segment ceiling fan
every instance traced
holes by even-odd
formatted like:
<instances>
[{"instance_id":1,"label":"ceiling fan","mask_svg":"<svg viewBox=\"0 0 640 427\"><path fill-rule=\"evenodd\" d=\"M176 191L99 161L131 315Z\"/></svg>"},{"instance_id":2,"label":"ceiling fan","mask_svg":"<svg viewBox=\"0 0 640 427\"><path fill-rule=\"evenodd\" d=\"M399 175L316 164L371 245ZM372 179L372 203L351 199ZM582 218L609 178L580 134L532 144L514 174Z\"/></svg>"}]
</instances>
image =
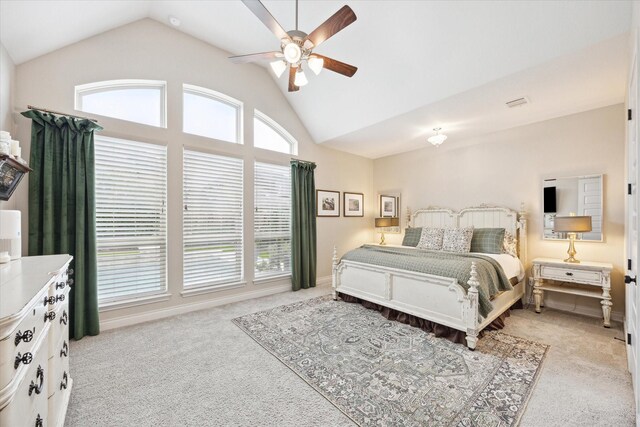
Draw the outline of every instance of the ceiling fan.
<instances>
[{"instance_id":1,"label":"ceiling fan","mask_svg":"<svg viewBox=\"0 0 640 427\"><path fill-rule=\"evenodd\" d=\"M245 55L232 56L228 59L237 64L265 60L272 60L270 66L278 78L289 68L289 75L288 92L298 91L300 87L306 85L308 81L302 69L303 60L316 75L324 68L351 78L358 71L356 67L313 52L320 44L351 24L356 21L357 17L351 8L345 5L317 28L309 34L298 30L298 0L296 0L296 30L285 31L266 8L259 0L241 0L266 27L276 35L281 42L280 51L265 52Z\"/></svg>"}]
</instances>

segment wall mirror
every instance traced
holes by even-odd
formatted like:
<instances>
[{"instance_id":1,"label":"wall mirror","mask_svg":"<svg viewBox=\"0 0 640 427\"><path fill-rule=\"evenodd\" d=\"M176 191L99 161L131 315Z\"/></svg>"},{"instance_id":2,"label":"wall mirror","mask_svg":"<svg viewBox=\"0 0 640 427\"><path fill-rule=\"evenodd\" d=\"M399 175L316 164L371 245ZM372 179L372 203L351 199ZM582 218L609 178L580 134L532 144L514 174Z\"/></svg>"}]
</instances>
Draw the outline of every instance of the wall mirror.
<instances>
[{"instance_id":1,"label":"wall mirror","mask_svg":"<svg viewBox=\"0 0 640 427\"><path fill-rule=\"evenodd\" d=\"M543 239L550 240L568 240L567 233L553 232L555 216L568 216L572 213L579 216L591 216L592 232L577 233L576 240L591 241L603 241L603 174L599 175L590 175L554 178L544 179L542 193L543 219Z\"/></svg>"},{"instance_id":2,"label":"wall mirror","mask_svg":"<svg viewBox=\"0 0 640 427\"><path fill-rule=\"evenodd\" d=\"M400 204L400 192L392 191L378 193L378 206L376 214L376 218L397 218L399 226L383 227L382 233L397 234L401 233L402 229L401 217L400 213L401 209Z\"/></svg>"}]
</instances>

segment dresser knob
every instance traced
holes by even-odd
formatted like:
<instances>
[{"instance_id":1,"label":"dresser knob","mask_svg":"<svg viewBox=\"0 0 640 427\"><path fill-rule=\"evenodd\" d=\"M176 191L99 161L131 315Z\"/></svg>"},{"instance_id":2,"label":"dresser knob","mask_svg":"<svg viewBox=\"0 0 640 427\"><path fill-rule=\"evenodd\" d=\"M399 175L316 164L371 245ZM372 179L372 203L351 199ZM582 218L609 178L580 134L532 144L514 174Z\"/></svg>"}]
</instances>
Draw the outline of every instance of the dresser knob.
<instances>
[{"instance_id":1,"label":"dresser knob","mask_svg":"<svg viewBox=\"0 0 640 427\"><path fill-rule=\"evenodd\" d=\"M70 286L74 284L74 279L69 278L66 283Z\"/></svg>"},{"instance_id":2,"label":"dresser knob","mask_svg":"<svg viewBox=\"0 0 640 427\"><path fill-rule=\"evenodd\" d=\"M573 273L571 272L566 272L565 274L568 276L573 276Z\"/></svg>"},{"instance_id":3,"label":"dresser knob","mask_svg":"<svg viewBox=\"0 0 640 427\"><path fill-rule=\"evenodd\" d=\"M74 274L74 270L70 268L67 270L67 274L69 275L73 275Z\"/></svg>"},{"instance_id":4,"label":"dresser knob","mask_svg":"<svg viewBox=\"0 0 640 427\"><path fill-rule=\"evenodd\" d=\"M62 324L67 325L68 321L68 315L66 311L67 310L63 310L63 313L61 317L60 318L60 324Z\"/></svg>"},{"instance_id":5,"label":"dresser knob","mask_svg":"<svg viewBox=\"0 0 640 427\"><path fill-rule=\"evenodd\" d=\"M60 384L60 390L66 389L68 385L68 375L65 370L63 375L63 379Z\"/></svg>"},{"instance_id":6,"label":"dresser knob","mask_svg":"<svg viewBox=\"0 0 640 427\"><path fill-rule=\"evenodd\" d=\"M44 371L41 366L38 366L36 377L36 380L39 380L39 384L37 384L33 381L31 381L29 388L29 395L30 397L35 390L35 394L40 394L42 390L44 381Z\"/></svg>"},{"instance_id":7,"label":"dresser knob","mask_svg":"<svg viewBox=\"0 0 640 427\"><path fill-rule=\"evenodd\" d=\"M66 283L64 282L57 282L55 288L56 290L60 289L64 289L66 285Z\"/></svg>"},{"instance_id":8,"label":"dresser knob","mask_svg":"<svg viewBox=\"0 0 640 427\"><path fill-rule=\"evenodd\" d=\"M35 427L43 427L43 418L40 417L40 414L37 414L36 422L35 423Z\"/></svg>"},{"instance_id":9,"label":"dresser knob","mask_svg":"<svg viewBox=\"0 0 640 427\"><path fill-rule=\"evenodd\" d=\"M14 369L16 369L19 367L20 363L27 365L31 363L32 361L32 353L28 352L25 352L24 356L20 353L19 352L15 358L14 365Z\"/></svg>"},{"instance_id":10,"label":"dresser knob","mask_svg":"<svg viewBox=\"0 0 640 427\"><path fill-rule=\"evenodd\" d=\"M27 330L23 333L19 330L16 334L14 342L16 346L21 342L19 341L30 342L33 338L33 331L29 330ZM35 327L34 330L35 332Z\"/></svg>"},{"instance_id":11,"label":"dresser knob","mask_svg":"<svg viewBox=\"0 0 640 427\"><path fill-rule=\"evenodd\" d=\"M49 312L44 314L44 322L48 321L46 320L52 321L56 318L55 312Z\"/></svg>"},{"instance_id":12,"label":"dresser knob","mask_svg":"<svg viewBox=\"0 0 640 427\"><path fill-rule=\"evenodd\" d=\"M60 352L60 357L66 357L68 354L68 345L66 341L64 341L63 346Z\"/></svg>"},{"instance_id":13,"label":"dresser knob","mask_svg":"<svg viewBox=\"0 0 640 427\"><path fill-rule=\"evenodd\" d=\"M65 299L65 295L57 295L55 298L56 303L58 301L64 301Z\"/></svg>"},{"instance_id":14,"label":"dresser knob","mask_svg":"<svg viewBox=\"0 0 640 427\"><path fill-rule=\"evenodd\" d=\"M52 296L50 297L46 297L45 295L44 300L44 306L50 305L54 305L56 302L56 297Z\"/></svg>"}]
</instances>

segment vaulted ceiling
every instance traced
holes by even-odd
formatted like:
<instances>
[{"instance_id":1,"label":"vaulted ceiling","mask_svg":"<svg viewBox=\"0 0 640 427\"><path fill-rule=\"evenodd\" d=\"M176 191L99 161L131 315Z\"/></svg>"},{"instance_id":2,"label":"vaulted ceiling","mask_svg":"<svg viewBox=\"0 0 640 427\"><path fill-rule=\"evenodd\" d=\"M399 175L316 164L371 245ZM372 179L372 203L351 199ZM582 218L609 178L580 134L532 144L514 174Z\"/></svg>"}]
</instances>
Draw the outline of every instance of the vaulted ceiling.
<instances>
[{"instance_id":1,"label":"vaulted ceiling","mask_svg":"<svg viewBox=\"0 0 640 427\"><path fill-rule=\"evenodd\" d=\"M299 28L308 33L347 2L359 19L318 48L318 53L358 66L358 73L351 79L324 70L318 77L308 72L310 83L297 93L287 93L285 76L276 81L315 141L346 151L374 158L423 147L436 126L449 136L448 144L462 143L468 138L532 122L622 102L624 97L627 68L627 33L630 27L631 1L511 1L303 1L299 5ZM169 16L176 16L182 23L177 29L235 54L242 54L276 50L279 42L240 1L90 1L0 1L0 40L16 63L21 63L107 30L147 17L168 25ZM295 27L295 1L264 0L264 4L286 30ZM504 102L527 95L532 103L515 109L507 109Z\"/></svg>"}]
</instances>

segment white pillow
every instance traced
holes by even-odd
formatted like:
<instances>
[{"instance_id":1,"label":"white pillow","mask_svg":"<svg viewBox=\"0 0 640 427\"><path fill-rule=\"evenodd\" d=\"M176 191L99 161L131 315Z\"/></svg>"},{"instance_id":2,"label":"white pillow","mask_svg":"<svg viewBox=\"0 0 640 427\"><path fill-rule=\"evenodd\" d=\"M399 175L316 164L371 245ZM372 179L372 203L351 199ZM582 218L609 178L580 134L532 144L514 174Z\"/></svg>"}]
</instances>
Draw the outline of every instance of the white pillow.
<instances>
[{"instance_id":1,"label":"white pillow","mask_svg":"<svg viewBox=\"0 0 640 427\"><path fill-rule=\"evenodd\" d=\"M441 250L443 246L444 229L440 228L427 227L423 227L422 230L420 239L418 243L417 248L421 249L434 250Z\"/></svg>"},{"instance_id":2,"label":"white pillow","mask_svg":"<svg viewBox=\"0 0 640 427\"><path fill-rule=\"evenodd\" d=\"M442 250L446 251L462 253L468 253L470 250L474 227L472 226L467 227L446 229L444 231Z\"/></svg>"},{"instance_id":3,"label":"white pillow","mask_svg":"<svg viewBox=\"0 0 640 427\"><path fill-rule=\"evenodd\" d=\"M503 244L503 253L509 254L515 257L517 257L517 240L515 236L510 232L505 230L505 234Z\"/></svg>"}]
</instances>

